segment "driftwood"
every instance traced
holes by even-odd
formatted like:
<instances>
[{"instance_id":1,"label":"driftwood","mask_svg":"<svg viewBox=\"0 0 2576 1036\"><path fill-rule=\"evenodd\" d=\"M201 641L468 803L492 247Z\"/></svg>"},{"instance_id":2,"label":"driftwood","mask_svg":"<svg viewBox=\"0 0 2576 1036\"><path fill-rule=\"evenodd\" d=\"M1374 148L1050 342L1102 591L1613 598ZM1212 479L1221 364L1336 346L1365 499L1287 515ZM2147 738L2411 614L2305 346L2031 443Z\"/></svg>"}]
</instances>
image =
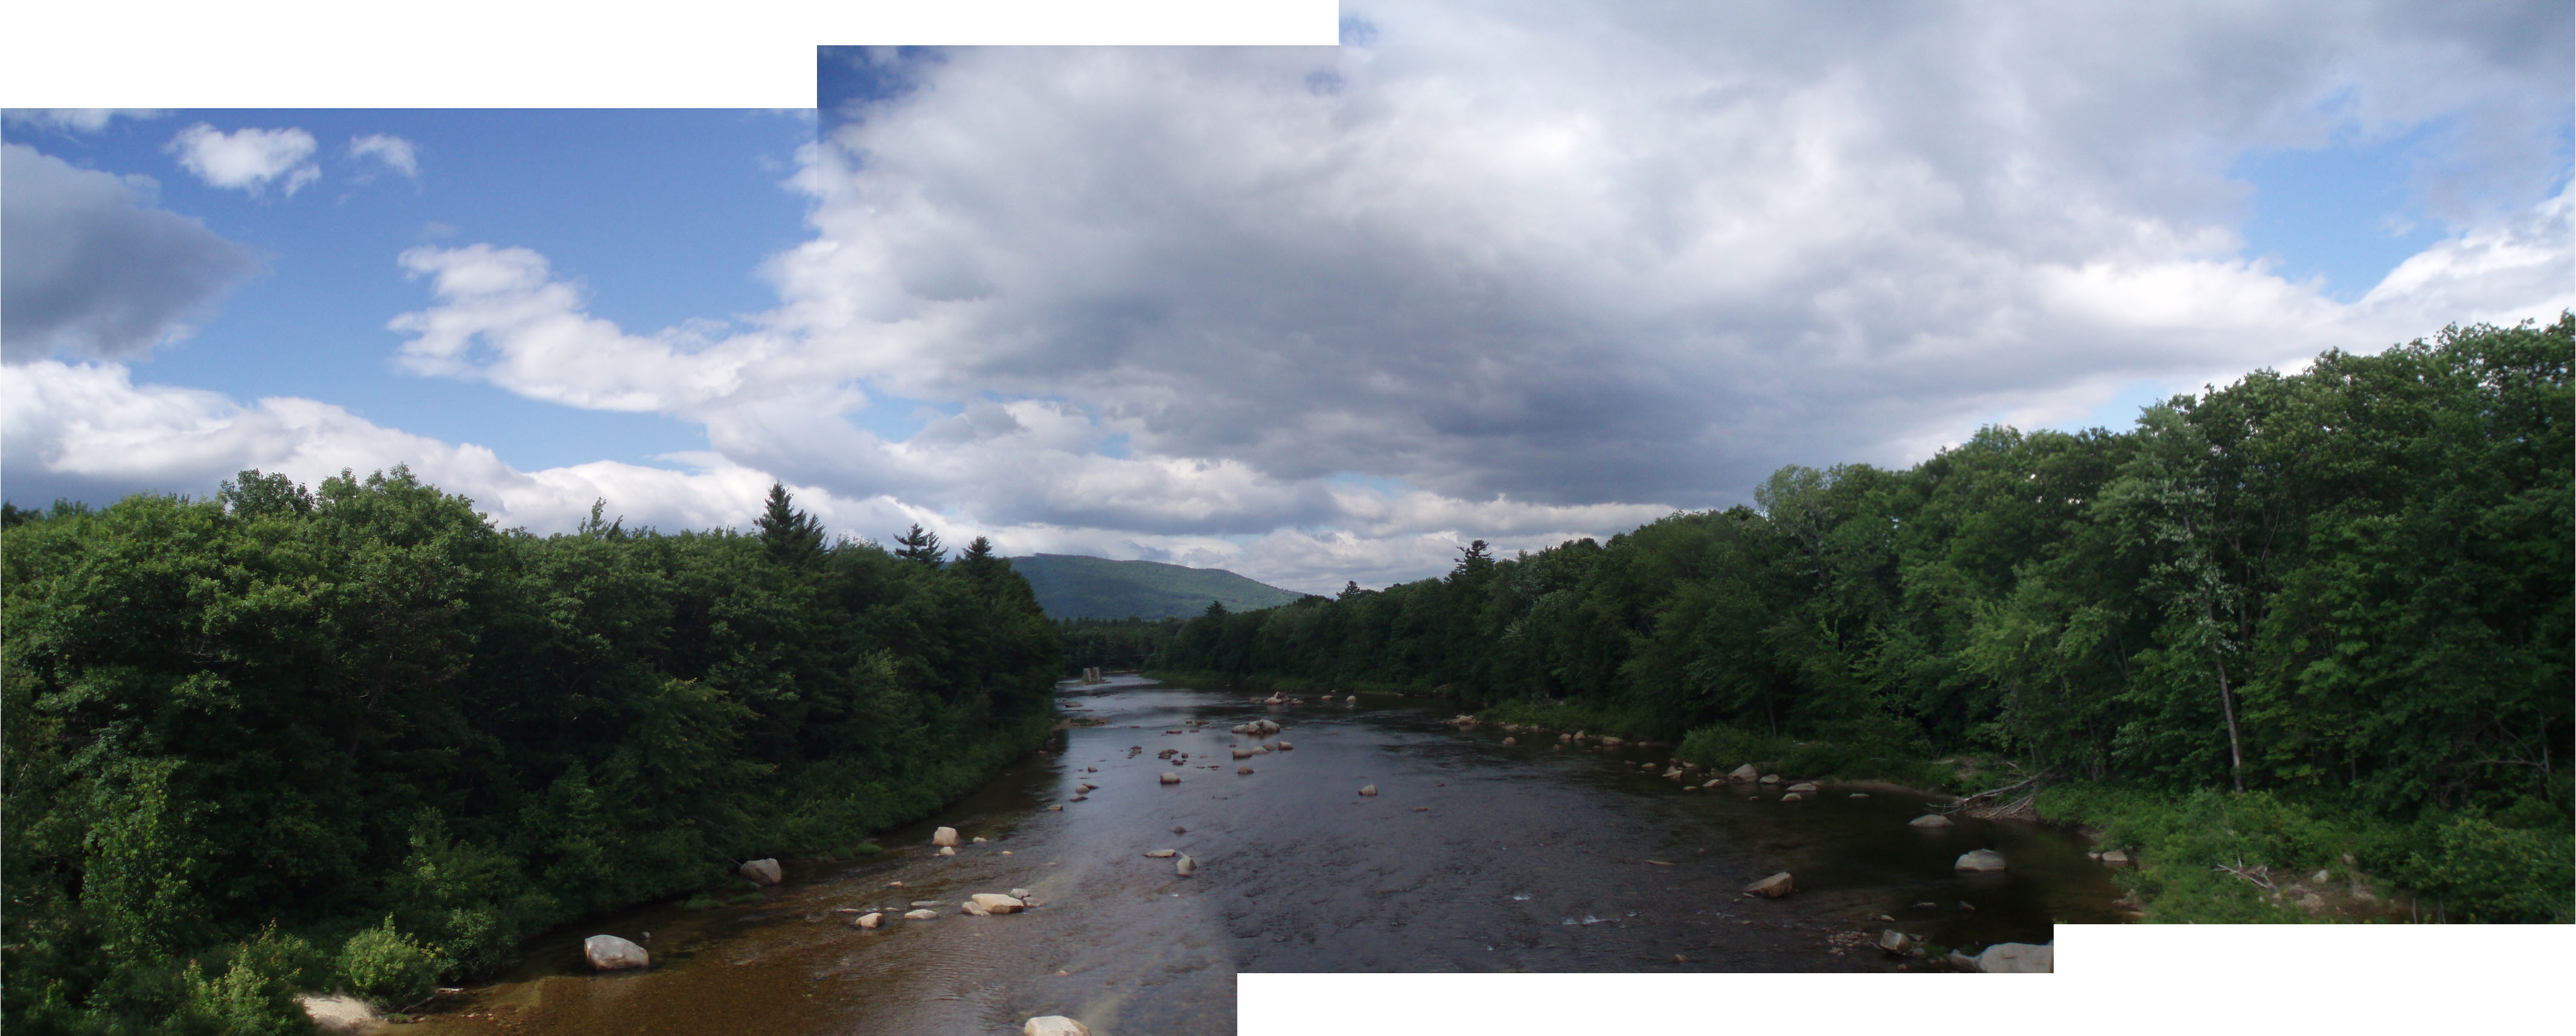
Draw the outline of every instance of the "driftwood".
<instances>
[{"instance_id":1,"label":"driftwood","mask_svg":"<svg viewBox=\"0 0 2576 1036\"><path fill-rule=\"evenodd\" d=\"M2052 767L2032 775L2020 781L1965 797L1949 805L1945 812L1963 812L1971 816L1987 819L2026 818L2034 816L2033 804L2038 793L2055 774Z\"/></svg>"}]
</instances>

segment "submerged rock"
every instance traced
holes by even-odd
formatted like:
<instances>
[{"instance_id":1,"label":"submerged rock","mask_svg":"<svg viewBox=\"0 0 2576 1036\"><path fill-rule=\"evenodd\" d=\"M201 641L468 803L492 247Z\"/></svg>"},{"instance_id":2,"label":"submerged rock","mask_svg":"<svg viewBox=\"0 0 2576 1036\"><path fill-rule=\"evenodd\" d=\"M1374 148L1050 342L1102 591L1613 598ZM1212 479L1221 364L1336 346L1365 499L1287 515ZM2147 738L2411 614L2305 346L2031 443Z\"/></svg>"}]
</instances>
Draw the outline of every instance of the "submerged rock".
<instances>
[{"instance_id":1,"label":"submerged rock","mask_svg":"<svg viewBox=\"0 0 2576 1036\"><path fill-rule=\"evenodd\" d=\"M1040 1016L1030 1018L1025 1022L1022 1036L1092 1036L1090 1029L1081 1022L1062 1016Z\"/></svg>"},{"instance_id":2,"label":"submerged rock","mask_svg":"<svg viewBox=\"0 0 2576 1036\"><path fill-rule=\"evenodd\" d=\"M738 867L738 872L744 877L763 885L775 885L783 882L783 872L777 860L773 858L746 861Z\"/></svg>"},{"instance_id":3,"label":"submerged rock","mask_svg":"<svg viewBox=\"0 0 2576 1036\"><path fill-rule=\"evenodd\" d=\"M1780 898L1789 895L1795 889L1792 875L1788 872L1779 872L1747 886L1744 891L1749 894L1758 895L1770 898Z\"/></svg>"},{"instance_id":4,"label":"submerged rock","mask_svg":"<svg viewBox=\"0 0 2576 1036\"><path fill-rule=\"evenodd\" d=\"M1939 814L1929 814L1910 821L1910 826L1925 829L1934 829L1947 828L1953 826L1953 822L1947 817Z\"/></svg>"},{"instance_id":5,"label":"submerged rock","mask_svg":"<svg viewBox=\"0 0 2576 1036\"><path fill-rule=\"evenodd\" d=\"M1990 849L1978 849L1962 855L1957 860L1954 867L1957 872L1983 872L2002 871L2006 869L2006 861L2003 855Z\"/></svg>"},{"instance_id":6,"label":"submerged rock","mask_svg":"<svg viewBox=\"0 0 2576 1036\"><path fill-rule=\"evenodd\" d=\"M620 970L649 968L650 956L640 945L620 937L602 934L589 937L584 941L583 947L586 960L595 970Z\"/></svg>"}]
</instances>

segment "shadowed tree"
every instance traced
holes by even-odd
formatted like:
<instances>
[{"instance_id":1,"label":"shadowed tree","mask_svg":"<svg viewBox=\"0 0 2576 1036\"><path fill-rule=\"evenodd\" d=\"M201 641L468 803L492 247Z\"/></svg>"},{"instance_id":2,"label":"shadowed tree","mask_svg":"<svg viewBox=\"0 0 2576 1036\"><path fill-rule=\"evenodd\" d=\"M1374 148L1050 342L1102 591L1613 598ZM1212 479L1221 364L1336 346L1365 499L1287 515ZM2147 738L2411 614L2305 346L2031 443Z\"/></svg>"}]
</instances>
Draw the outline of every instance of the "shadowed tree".
<instances>
[{"instance_id":1,"label":"shadowed tree","mask_svg":"<svg viewBox=\"0 0 2576 1036\"><path fill-rule=\"evenodd\" d=\"M938 567L944 560L944 552L936 535L925 530L916 523L911 525L907 533L895 540L901 547L893 553L898 557Z\"/></svg>"},{"instance_id":2,"label":"shadowed tree","mask_svg":"<svg viewBox=\"0 0 2576 1036\"><path fill-rule=\"evenodd\" d=\"M756 522L769 557L790 568L802 568L814 563L823 554L823 534L820 524L808 514L792 507L792 496L778 483L774 482L767 499L765 512Z\"/></svg>"}]
</instances>

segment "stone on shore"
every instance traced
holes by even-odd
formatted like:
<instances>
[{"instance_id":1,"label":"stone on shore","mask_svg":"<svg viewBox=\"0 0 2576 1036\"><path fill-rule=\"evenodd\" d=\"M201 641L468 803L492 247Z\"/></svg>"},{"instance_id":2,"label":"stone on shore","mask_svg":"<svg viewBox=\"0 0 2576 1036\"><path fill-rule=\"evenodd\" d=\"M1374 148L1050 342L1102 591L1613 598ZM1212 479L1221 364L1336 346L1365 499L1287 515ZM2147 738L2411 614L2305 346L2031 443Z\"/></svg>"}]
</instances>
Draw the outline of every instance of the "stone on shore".
<instances>
[{"instance_id":1,"label":"stone on shore","mask_svg":"<svg viewBox=\"0 0 2576 1036\"><path fill-rule=\"evenodd\" d=\"M970 905L978 906L993 914L1006 914L1020 912L1026 906L1025 902L1016 896L988 893L979 893L971 896L968 901Z\"/></svg>"},{"instance_id":2,"label":"stone on shore","mask_svg":"<svg viewBox=\"0 0 2576 1036\"><path fill-rule=\"evenodd\" d=\"M1092 1036L1090 1029L1082 1023L1064 1016L1039 1016L1028 1019L1024 1025L1022 1036Z\"/></svg>"},{"instance_id":3,"label":"stone on shore","mask_svg":"<svg viewBox=\"0 0 2576 1036\"><path fill-rule=\"evenodd\" d=\"M1794 889L1794 883L1790 872L1780 872L1760 880L1746 887L1744 891L1748 894L1758 895L1770 898L1780 898L1789 895Z\"/></svg>"},{"instance_id":4,"label":"stone on shore","mask_svg":"<svg viewBox=\"0 0 2576 1036\"><path fill-rule=\"evenodd\" d=\"M1359 790L1358 794L1362 796L1377 796L1378 790L1374 784L1365 786Z\"/></svg>"},{"instance_id":5,"label":"stone on shore","mask_svg":"<svg viewBox=\"0 0 2576 1036\"><path fill-rule=\"evenodd\" d=\"M589 937L583 942L586 961L596 970L644 969L650 966L650 955L638 944L617 936L601 934Z\"/></svg>"},{"instance_id":6,"label":"stone on shore","mask_svg":"<svg viewBox=\"0 0 2576 1036\"><path fill-rule=\"evenodd\" d=\"M738 867L738 872L744 877L763 885L775 885L783 882L783 872L777 860L773 858L746 861Z\"/></svg>"},{"instance_id":7,"label":"stone on shore","mask_svg":"<svg viewBox=\"0 0 2576 1036\"><path fill-rule=\"evenodd\" d=\"M1167 785L1177 784L1181 782L1180 776L1177 774L1166 772L1160 775L1160 783Z\"/></svg>"},{"instance_id":8,"label":"stone on shore","mask_svg":"<svg viewBox=\"0 0 2576 1036\"><path fill-rule=\"evenodd\" d=\"M1195 874L1197 867L1196 861L1191 857L1185 854L1178 857L1176 864L1176 872L1178 876L1189 877Z\"/></svg>"},{"instance_id":9,"label":"stone on shore","mask_svg":"<svg viewBox=\"0 0 2576 1036\"><path fill-rule=\"evenodd\" d=\"M851 922L857 928L873 930L879 927L883 922L885 915L881 912L870 912L858 916Z\"/></svg>"},{"instance_id":10,"label":"stone on shore","mask_svg":"<svg viewBox=\"0 0 2576 1036\"><path fill-rule=\"evenodd\" d=\"M1978 849L1962 855L1957 859L1954 869L1959 872L1985 872L2002 871L2006 869L2006 861L2003 855L1990 849Z\"/></svg>"},{"instance_id":11,"label":"stone on shore","mask_svg":"<svg viewBox=\"0 0 2576 1036\"><path fill-rule=\"evenodd\" d=\"M909 910L903 915L904 919L918 921L934 919L937 915L936 910L925 908Z\"/></svg>"},{"instance_id":12,"label":"stone on shore","mask_svg":"<svg viewBox=\"0 0 2576 1036\"><path fill-rule=\"evenodd\" d=\"M1982 973L2053 973L2053 944L2000 943L1989 946L1974 958L1974 967Z\"/></svg>"},{"instance_id":13,"label":"stone on shore","mask_svg":"<svg viewBox=\"0 0 2576 1036\"><path fill-rule=\"evenodd\" d=\"M1953 822L1946 816L1938 814L1929 814L1910 821L1910 826L1925 829L1934 829L1947 828L1953 826Z\"/></svg>"},{"instance_id":14,"label":"stone on shore","mask_svg":"<svg viewBox=\"0 0 2576 1036\"><path fill-rule=\"evenodd\" d=\"M1903 956L1911 953L1914 947L1914 939L1906 933L1894 930L1885 930L1879 940L1878 945L1881 950L1891 955Z\"/></svg>"},{"instance_id":15,"label":"stone on shore","mask_svg":"<svg viewBox=\"0 0 2576 1036\"><path fill-rule=\"evenodd\" d=\"M2131 856L2124 850L2115 849L2104 851L2100 857L2101 862L2115 866L2127 866L2131 861Z\"/></svg>"},{"instance_id":16,"label":"stone on shore","mask_svg":"<svg viewBox=\"0 0 2576 1036\"><path fill-rule=\"evenodd\" d=\"M959 833L954 827L943 826L936 829L932 841L933 846L946 847L954 847L961 843Z\"/></svg>"},{"instance_id":17,"label":"stone on shore","mask_svg":"<svg viewBox=\"0 0 2576 1036\"><path fill-rule=\"evenodd\" d=\"M1758 769L1751 764L1745 764L1732 771L1727 775L1726 779L1740 782L1749 782L1757 780L1759 776Z\"/></svg>"}]
</instances>

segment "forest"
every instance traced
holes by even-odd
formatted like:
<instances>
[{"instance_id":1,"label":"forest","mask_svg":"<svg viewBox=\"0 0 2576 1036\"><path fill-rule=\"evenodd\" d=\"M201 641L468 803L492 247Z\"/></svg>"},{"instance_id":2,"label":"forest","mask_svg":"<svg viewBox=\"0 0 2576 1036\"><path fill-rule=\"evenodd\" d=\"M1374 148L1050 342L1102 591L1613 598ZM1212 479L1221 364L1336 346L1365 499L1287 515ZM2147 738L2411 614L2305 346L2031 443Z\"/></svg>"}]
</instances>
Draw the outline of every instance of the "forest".
<instances>
[{"instance_id":1,"label":"forest","mask_svg":"<svg viewBox=\"0 0 2576 1036\"><path fill-rule=\"evenodd\" d=\"M211 499L141 494L96 510L68 503L39 514L10 507L0 549L5 628L5 1025L14 1033L253 1033L310 1031L293 993L344 988L395 1008L446 982L509 964L519 941L562 923L656 898L741 892L729 874L744 859L873 853L866 837L952 802L1049 737L1062 640L1020 577L980 539L954 559L916 527L892 552L867 542L825 542L821 527L774 486L755 531L655 532L593 515L577 532L543 537L505 529L402 469L306 487L280 475L244 472Z\"/></svg>"},{"instance_id":2,"label":"forest","mask_svg":"<svg viewBox=\"0 0 2576 1036\"><path fill-rule=\"evenodd\" d=\"M1919 785L2025 782L2040 814L2097 826L2146 852L2135 881L2168 920L2285 920L2257 885L2211 867L2358 865L2403 883L2446 918L2568 921L2571 895L2571 641L2576 641L2571 389L2576 317L2547 326L2471 327L2368 355L2328 351L2300 373L2265 372L2146 408L2131 431L2031 432L1993 426L1909 469L1784 467L1756 489L1754 506L1675 515L1619 535L1498 559L1477 540L1446 577L1174 623L1151 649L1153 670L1195 678L1326 689L1375 688L1435 694L1491 718L1679 741L1683 757L1718 766L1763 759L1807 774L1900 779ZM1089 629L1085 651L1136 650ZM1963 777L1962 758L2008 761Z\"/></svg>"}]
</instances>

